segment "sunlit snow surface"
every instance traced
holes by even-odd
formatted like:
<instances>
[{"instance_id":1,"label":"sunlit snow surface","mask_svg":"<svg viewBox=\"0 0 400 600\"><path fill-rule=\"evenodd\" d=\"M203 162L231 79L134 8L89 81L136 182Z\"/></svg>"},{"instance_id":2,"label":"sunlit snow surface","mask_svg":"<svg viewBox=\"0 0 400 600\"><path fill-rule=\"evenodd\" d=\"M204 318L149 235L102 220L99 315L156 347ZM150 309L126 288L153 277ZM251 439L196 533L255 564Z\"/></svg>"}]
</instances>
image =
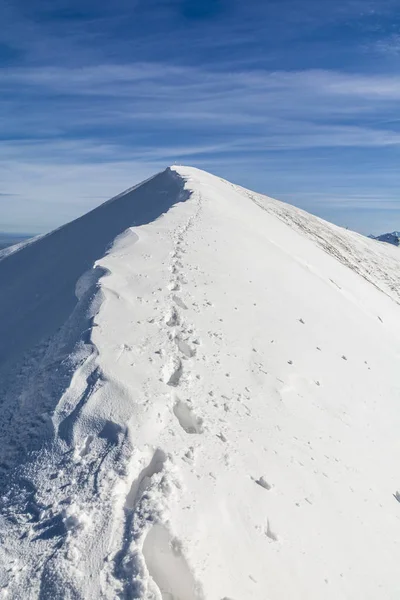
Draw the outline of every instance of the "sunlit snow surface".
<instances>
[{"instance_id":1,"label":"sunlit snow surface","mask_svg":"<svg viewBox=\"0 0 400 600\"><path fill-rule=\"evenodd\" d=\"M334 226L293 207L259 195L193 168L173 167L58 230L12 252L0 255L0 433L1 445L0 598L24 599L251 600L397 600L400 596L400 257L397 249Z\"/></svg>"}]
</instances>

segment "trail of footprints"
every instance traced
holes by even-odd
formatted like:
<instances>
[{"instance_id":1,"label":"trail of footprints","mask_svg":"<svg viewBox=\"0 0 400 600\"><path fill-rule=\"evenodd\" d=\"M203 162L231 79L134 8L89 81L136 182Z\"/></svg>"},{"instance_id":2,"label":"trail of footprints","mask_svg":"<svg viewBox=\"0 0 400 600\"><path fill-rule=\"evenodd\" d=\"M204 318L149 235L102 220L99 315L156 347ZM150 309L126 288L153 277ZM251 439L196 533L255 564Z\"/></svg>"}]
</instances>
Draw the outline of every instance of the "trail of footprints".
<instances>
[{"instance_id":1,"label":"trail of footprints","mask_svg":"<svg viewBox=\"0 0 400 600\"><path fill-rule=\"evenodd\" d=\"M163 381L169 386L178 388L180 381L189 362L196 354L196 345L200 344L200 340L193 336L193 330L187 328L182 313L189 308L178 294L185 281L181 271L183 269L182 256L184 252L183 241L183 235L191 225L190 219L185 228L178 232L172 257L172 262L170 267L171 277L168 288L172 305L165 318L165 323L170 329L168 336L173 350L168 362L164 365L163 374ZM173 407L173 413L182 429L189 435L201 434L204 432L203 419L196 415L190 400L183 401L174 395L175 399ZM272 542L278 542L278 537L271 527L269 519L262 531ZM252 480L266 491L272 490L273 486L262 476ZM193 460L195 448L191 445L182 459L190 464ZM225 443L229 440L221 433L216 436ZM300 322L305 323L301 318ZM214 332L209 332L211 336Z\"/></svg>"},{"instance_id":2,"label":"trail of footprints","mask_svg":"<svg viewBox=\"0 0 400 600\"><path fill-rule=\"evenodd\" d=\"M182 256L185 252L183 239L184 235L191 226L197 213L177 232L170 266L171 278L168 286L172 305L165 318L165 323L170 329L168 336L172 350L172 354L163 369L163 381L169 386L177 388L179 384L188 360L194 357L196 353L195 344L199 344L199 340L195 338L190 341L194 331L187 327L181 315L181 311L186 311L188 307L178 293L185 281L182 271L183 267ZM203 420L196 416L189 401L184 401L176 397L173 408L173 413L182 429L188 434L198 434L203 433Z\"/></svg>"}]
</instances>

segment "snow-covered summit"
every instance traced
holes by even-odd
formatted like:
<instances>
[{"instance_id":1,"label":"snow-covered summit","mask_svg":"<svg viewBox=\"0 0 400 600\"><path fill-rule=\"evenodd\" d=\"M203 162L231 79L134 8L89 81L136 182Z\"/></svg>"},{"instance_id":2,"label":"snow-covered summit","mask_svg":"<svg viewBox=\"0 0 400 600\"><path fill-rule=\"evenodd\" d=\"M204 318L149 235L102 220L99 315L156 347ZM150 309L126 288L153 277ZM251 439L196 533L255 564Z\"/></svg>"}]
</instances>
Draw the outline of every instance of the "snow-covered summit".
<instances>
[{"instance_id":1,"label":"snow-covered summit","mask_svg":"<svg viewBox=\"0 0 400 600\"><path fill-rule=\"evenodd\" d=\"M342 229L288 205L244 189L192 167L172 167L56 231L0 255L0 494L0 597L17 599L280 600L398 599L399 595L400 484L399 463L400 260L398 250Z\"/></svg>"}]
</instances>

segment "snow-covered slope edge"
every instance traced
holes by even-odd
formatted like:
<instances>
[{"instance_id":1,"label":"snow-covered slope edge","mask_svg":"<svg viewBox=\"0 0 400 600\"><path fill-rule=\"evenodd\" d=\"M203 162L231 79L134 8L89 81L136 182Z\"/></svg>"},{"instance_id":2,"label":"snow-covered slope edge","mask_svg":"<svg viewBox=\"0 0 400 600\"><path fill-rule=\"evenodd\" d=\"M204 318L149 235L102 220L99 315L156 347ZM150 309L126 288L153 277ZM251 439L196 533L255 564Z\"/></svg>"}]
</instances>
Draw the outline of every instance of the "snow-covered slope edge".
<instances>
[{"instance_id":1,"label":"snow-covered slope edge","mask_svg":"<svg viewBox=\"0 0 400 600\"><path fill-rule=\"evenodd\" d=\"M327 252L371 283L400 303L400 295L398 258L392 248L386 249L381 247L377 251L376 244L371 243L371 239L355 232L344 229L290 205L250 191L233 184L229 184L235 189L247 196L263 208L311 239Z\"/></svg>"},{"instance_id":2,"label":"snow-covered slope edge","mask_svg":"<svg viewBox=\"0 0 400 600\"><path fill-rule=\"evenodd\" d=\"M397 576L400 505L394 496L398 488L400 326L396 290L382 280L382 272L398 283L400 262L379 246L371 259L369 241L267 198L243 190L198 170L178 167L176 176L170 170L132 192L125 204L112 203L120 226L110 232L110 213L88 215L83 229L67 229L62 239L49 235L46 250L30 258L34 245L0 262L9 300L3 304L0 323L12 351L4 342L2 416L7 443L3 465L13 472L4 478L0 554L0 580L5 598L141 598L164 600L397 598L400 590ZM50 442L30 459L30 464L14 472L12 466L29 448L41 445L44 435ZM340 260L321 247L321 229L346 260ZM105 256L104 241L91 248L100 228L109 243L125 229ZM134 206L138 203L157 212L137 223ZM72 284L80 301L63 305L63 294ZM352 268L362 257L369 280ZM29 429L38 440L25 439ZM73 254L82 237L87 242ZM42 271L44 256L51 265Z\"/></svg>"}]
</instances>

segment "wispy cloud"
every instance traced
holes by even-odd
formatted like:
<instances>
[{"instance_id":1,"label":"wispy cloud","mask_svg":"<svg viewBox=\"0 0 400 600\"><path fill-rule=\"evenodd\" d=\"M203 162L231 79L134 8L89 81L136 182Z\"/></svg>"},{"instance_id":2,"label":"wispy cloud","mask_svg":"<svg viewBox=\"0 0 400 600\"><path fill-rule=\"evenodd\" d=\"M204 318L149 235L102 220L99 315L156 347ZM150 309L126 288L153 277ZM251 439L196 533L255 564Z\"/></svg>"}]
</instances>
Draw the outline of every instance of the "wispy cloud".
<instances>
[{"instance_id":1,"label":"wispy cloud","mask_svg":"<svg viewBox=\"0 0 400 600\"><path fill-rule=\"evenodd\" d=\"M6 141L0 149L1 164L0 171L6 194L16 193L33 203L39 200L44 208L57 197L57 224L93 206L92 198L116 193L136 180L177 161L199 164L238 163L251 165L267 163L273 152L344 148L386 148L400 146L400 132L389 116L396 116L400 86L397 77L370 76L317 70L268 72L256 70L236 73L158 63L133 65L111 64L82 68L36 67L3 71L1 75L0 121L2 134ZM39 216L43 227L51 226L46 214ZM29 220L31 212L24 207L24 214ZM107 164L107 175L104 174L103 164ZM386 119L382 123L382 109Z\"/></svg>"},{"instance_id":2,"label":"wispy cloud","mask_svg":"<svg viewBox=\"0 0 400 600\"><path fill-rule=\"evenodd\" d=\"M274 149L353 146L357 147L399 145L400 135L396 124L400 94L400 81L397 77L353 75L325 71L273 72L254 71L230 73L159 64L139 64L135 65L106 65L82 69L68 68L33 68L1 73L0 123L3 137L10 139L6 150L13 155L18 151L35 154L45 151L46 142L52 142L49 147L51 156L60 158L69 153L79 153L83 160L120 160L127 151L132 159L140 157L164 159L205 154L231 153ZM11 97L20 99L12 102Z\"/></svg>"},{"instance_id":3,"label":"wispy cloud","mask_svg":"<svg viewBox=\"0 0 400 600\"><path fill-rule=\"evenodd\" d=\"M400 33L396 32L382 38L377 41L372 45L372 49L374 49L381 54L386 55L390 57L397 58L400 53Z\"/></svg>"},{"instance_id":4,"label":"wispy cloud","mask_svg":"<svg viewBox=\"0 0 400 600\"><path fill-rule=\"evenodd\" d=\"M192 163L285 199L306 203L307 190L320 195L317 208L327 203L340 207L335 198L343 197L347 206L361 206L353 192L355 187L383 203L390 189L379 181L385 164L396 165L400 138L400 81L396 72L377 69L372 72L363 64L355 64L355 56L365 60L365 47L376 48L378 43L397 46L396 30L386 30L398 0L350 0L327 3L316 0L244 3L237 0L221 2L218 12L195 16L181 0L117 0L113 3L71 2L53 1L0 3L0 43L14 57L3 65L0 47L0 176L3 198L19 194L0 215L0 223L16 219L24 230L32 223L42 231L92 208L100 199L111 195L173 162ZM349 186L345 190L338 179L345 171ZM344 33L340 41L331 37L340 26ZM342 69L337 58L341 51L346 60ZM348 163L356 170L353 178L346 170ZM388 177L391 187L396 186L396 174ZM382 47L381 56L389 56L389 50Z\"/></svg>"}]
</instances>

